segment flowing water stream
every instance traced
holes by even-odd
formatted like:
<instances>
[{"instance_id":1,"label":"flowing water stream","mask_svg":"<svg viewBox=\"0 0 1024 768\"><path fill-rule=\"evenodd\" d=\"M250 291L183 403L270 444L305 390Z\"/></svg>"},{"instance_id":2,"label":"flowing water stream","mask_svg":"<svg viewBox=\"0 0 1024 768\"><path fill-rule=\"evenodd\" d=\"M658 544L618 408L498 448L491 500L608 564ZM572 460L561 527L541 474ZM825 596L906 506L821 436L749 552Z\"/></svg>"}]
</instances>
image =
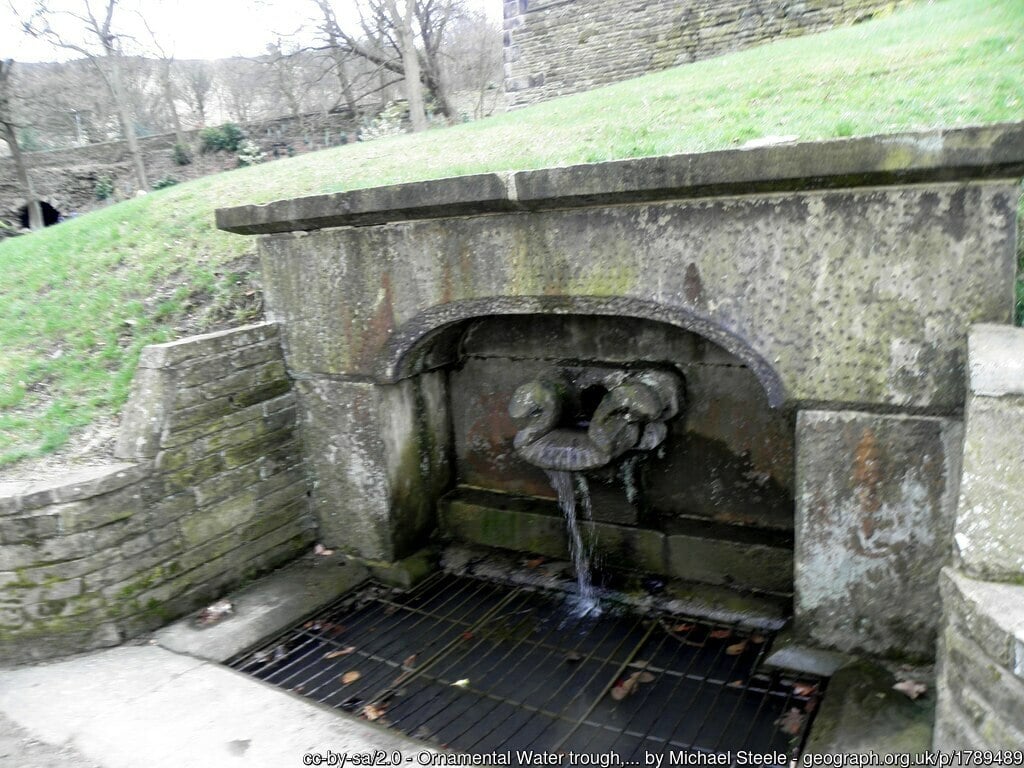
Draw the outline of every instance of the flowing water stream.
<instances>
[{"instance_id":1,"label":"flowing water stream","mask_svg":"<svg viewBox=\"0 0 1024 768\"><path fill-rule=\"evenodd\" d=\"M593 546L592 536L586 543L580 529L577 513L577 491L584 518L589 521L591 517L591 500L587 483L582 474L565 471L547 471L549 478L558 495L560 509L565 517L571 555L577 579L578 589L575 608L575 613L580 616L600 614L600 606L596 591L592 583L590 562Z\"/></svg>"}]
</instances>

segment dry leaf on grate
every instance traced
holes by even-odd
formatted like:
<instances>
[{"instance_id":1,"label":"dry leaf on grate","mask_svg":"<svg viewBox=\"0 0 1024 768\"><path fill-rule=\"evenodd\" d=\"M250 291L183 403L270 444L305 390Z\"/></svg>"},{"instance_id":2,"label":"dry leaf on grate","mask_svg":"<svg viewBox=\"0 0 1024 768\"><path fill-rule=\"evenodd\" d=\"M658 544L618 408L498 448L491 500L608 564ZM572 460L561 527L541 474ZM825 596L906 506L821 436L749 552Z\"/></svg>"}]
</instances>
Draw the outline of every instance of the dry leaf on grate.
<instances>
[{"instance_id":1,"label":"dry leaf on grate","mask_svg":"<svg viewBox=\"0 0 1024 768\"><path fill-rule=\"evenodd\" d=\"M348 685L357 681L362 677L361 673L356 670L352 670L343 674L339 679L343 685Z\"/></svg>"},{"instance_id":2,"label":"dry leaf on grate","mask_svg":"<svg viewBox=\"0 0 1024 768\"><path fill-rule=\"evenodd\" d=\"M748 646L750 640L743 640L727 647L725 651L726 655L731 656L737 656L742 654Z\"/></svg>"},{"instance_id":3,"label":"dry leaf on grate","mask_svg":"<svg viewBox=\"0 0 1024 768\"><path fill-rule=\"evenodd\" d=\"M791 736L795 736L800 733L804 725L807 715L797 708L791 708L784 714L777 719L775 723L781 731Z\"/></svg>"},{"instance_id":4,"label":"dry leaf on grate","mask_svg":"<svg viewBox=\"0 0 1024 768\"><path fill-rule=\"evenodd\" d=\"M348 647L326 653L323 658L328 660L343 657L350 655L356 651L356 646L348 646Z\"/></svg>"}]
</instances>

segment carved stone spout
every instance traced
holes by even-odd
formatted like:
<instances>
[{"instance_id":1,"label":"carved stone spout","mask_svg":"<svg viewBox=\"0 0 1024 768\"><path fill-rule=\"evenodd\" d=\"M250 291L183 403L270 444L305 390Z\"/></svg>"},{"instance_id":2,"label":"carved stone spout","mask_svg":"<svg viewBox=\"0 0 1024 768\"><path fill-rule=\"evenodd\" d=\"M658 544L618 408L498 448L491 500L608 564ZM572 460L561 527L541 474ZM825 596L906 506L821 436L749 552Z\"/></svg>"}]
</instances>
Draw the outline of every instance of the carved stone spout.
<instances>
[{"instance_id":1,"label":"carved stone spout","mask_svg":"<svg viewBox=\"0 0 1024 768\"><path fill-rule=\"evenodd\" d=\"M516 390L510 402L509 413L522 425L513 442L518 454L531 464L549 470L578 471L601 468L629 450L649 450L660 444L668 432L664 423L679 413L681 402L681 381L677 375L666 371L652 370L638 372L586 370L576 377L564 372L525 383ZM595 390L603 394L591 413L586 413L588 399L584 394Z\"/></svg>"}]
</instances>

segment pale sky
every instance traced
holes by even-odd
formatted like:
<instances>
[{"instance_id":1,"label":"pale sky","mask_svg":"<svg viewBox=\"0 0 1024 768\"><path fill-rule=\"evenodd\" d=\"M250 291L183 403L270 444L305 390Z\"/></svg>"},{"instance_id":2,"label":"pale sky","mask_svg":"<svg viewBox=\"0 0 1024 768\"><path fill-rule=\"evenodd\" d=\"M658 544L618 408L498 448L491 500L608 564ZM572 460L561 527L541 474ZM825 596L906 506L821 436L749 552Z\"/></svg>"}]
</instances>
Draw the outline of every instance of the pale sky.
<instances>
[{"instance_id":1,"label":"pale sky","mask_svg":"<svg viewBox=\"0 0 1024 768\"><path fill-rule=\"evenodd\" d=\"M179 59L212 59L239 55L254 56L265 52L265 46L277 36L294 33L312 16L315 8L310 0L120 0L114 18L115 28L135 36L144 47L149 43L149 34L136 16L142 14L166 51ZM59 60L76 57L22 34L18 17L7 2L0 2L0 58L26 62ZM486 11L491 18L500 18L502 0L470 0L470 5ZM333 0L340 21L348 10L349 18L355 18L355 0ZM57 0L51 5L79 9L87 0ZM13 5L27 13L34 3L30 0L13 0ZM90 0L97 11L106 4L104 0Z\"/></svg>"}]
</instances>

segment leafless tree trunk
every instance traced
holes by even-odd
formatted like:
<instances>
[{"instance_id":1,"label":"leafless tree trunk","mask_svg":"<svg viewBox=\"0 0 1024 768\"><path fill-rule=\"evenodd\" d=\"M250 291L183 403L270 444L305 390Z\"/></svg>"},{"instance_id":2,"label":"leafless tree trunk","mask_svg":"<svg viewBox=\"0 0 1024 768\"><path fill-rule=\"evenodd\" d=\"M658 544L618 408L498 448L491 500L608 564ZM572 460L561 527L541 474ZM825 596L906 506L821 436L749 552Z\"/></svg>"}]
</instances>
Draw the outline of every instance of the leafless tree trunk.
<instances>
[{"instance_id":1,"label":"leafless tree trunk","mask_svg":"<svg viewBox=\"0 0 1024 768\"><path fill-rule=\"evenodd\" d=\"M19 185L25 197L30 230L37 230L43 228L44 224L41 206L35 194L18 142L13 111L13 82L12 73L14 64L13 60L0 61L0 136L8 145L14 162Z\"/></svg>"},{"instance_id":2,"label":"leafless tree trunk","mask_svg":"<svg viewBox=\"0 0 1024 768\"><path fill-rule=\"evenodd\" d=\"M141 154L123 85L121 65L121 56L117 36L112 29L113 16L118 0L105 0L105 6L102 16L97 16L92 7L92 0L81 0L82 11L54 10L49 7L48 0L37 0L35 9L30 19L22 24L25 31L56 46L79 53L90 60L108 87L116 107L123 136L131 155L137 183L141 190L148 190L149 186L144 162ZM101 53L89 48L87 43L78 43L64 38L50 23L51 17L58 15L75 20L82 25L86 38L94 38L99 45ZM104 70L103 64L107 65L109 71Z\"/></svg>"},{"instance_id":3,"label":"leafless tree trunk","mask_svg":"<svg viewBox=\"0 0 1024 768\"><path fill-rule=\"evenodd\" d=\"M427 124L422 90L420 60L413 29L414 7L414 0L402 0L403 7L399 9L396 0L385 0L387 9L398 33L400 53L404 71L404 81L411 124L414 132L426 130Z\"/></svg>"}]
</instances>

